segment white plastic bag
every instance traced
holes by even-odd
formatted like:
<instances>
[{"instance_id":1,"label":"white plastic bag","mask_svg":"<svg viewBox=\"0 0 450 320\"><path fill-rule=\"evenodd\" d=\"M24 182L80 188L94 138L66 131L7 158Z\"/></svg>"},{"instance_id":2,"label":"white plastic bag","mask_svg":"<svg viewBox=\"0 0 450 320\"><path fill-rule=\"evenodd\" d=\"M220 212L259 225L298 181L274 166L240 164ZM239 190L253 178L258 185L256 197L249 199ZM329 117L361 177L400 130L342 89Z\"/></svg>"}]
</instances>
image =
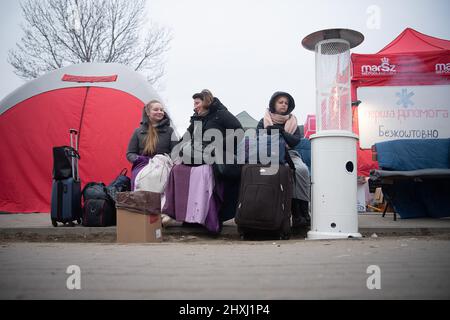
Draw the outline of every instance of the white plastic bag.
<instances>
[{"instance_id":1,"label":"white plastic bag","mask_svg":"<svg viewBox=\"0 0 450 320\"><path fill-rule=\"evenodd\" d=\"M169 175L171 170L173 166L173 162L167 154L158 154L149 160L149 162L136 176L134 185L135 187L135 191L149 191L157 193L163 193L168 180Z\"/></svg>"}]
</instances>

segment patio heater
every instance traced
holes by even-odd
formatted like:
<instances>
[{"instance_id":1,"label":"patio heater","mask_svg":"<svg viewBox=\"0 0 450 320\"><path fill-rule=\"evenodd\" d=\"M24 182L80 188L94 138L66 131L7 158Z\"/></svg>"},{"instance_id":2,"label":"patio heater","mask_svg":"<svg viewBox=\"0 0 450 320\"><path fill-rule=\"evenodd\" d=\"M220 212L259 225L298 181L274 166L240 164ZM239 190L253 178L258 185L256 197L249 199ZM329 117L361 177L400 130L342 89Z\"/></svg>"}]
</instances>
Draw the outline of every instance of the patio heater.
<instances>
[{"instance_id":1,"label":"patio heater","mask_svg":"<svg viewBox=\"0 0 450 320\"><path fill-rule=\"evenodd\" d=\"M307 235L307 239L327 239L356 238L362 236L358 231L357 195L357 168L356 161L357 137L352 131L352 120L350 76L351 63L350 56L350 49L357 46L364 40L364 36L356 31L345 29L329 29L312 33L303 39L302 44L308 50L315 51L316 75L316 134L311 136L311 204L312 220L311 229Z\"/></svg>"}]
</instances>

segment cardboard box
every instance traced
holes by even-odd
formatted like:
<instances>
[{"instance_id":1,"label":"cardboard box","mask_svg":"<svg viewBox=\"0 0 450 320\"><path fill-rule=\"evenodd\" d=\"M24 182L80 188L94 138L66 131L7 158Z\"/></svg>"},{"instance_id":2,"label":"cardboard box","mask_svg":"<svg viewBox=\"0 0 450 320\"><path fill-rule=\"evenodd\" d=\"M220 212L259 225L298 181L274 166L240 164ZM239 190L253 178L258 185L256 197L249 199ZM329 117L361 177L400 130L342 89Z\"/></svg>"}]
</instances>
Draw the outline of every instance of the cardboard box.
<instances>
[{"instance_id":1,"label":"cardboard box","mask_svg":"<svg viewBox=\"0 0 450 320\"><path fill-rule=\"evenodd\" d=\"M117 242L122 243L139 243L158 242L162 242L162 233L161 214L145 214L118 208L117 211Z\"/></svg>"}]
</instances>

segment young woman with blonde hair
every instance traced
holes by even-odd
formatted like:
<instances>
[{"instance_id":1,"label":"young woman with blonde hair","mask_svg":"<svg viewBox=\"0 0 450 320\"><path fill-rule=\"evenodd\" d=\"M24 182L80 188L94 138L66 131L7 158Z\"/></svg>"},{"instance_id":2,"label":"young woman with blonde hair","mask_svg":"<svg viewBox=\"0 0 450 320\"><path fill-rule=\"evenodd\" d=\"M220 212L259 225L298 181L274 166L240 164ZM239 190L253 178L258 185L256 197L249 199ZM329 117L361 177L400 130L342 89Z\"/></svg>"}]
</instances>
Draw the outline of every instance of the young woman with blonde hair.
<instances>
[{"instance_id":1,"label":"young woman with blonde hair","mask_svg":"<svg viewBox=\"0 0 450 320\"><path fill-rule=\"evenodd\" d=\"M152 157L157 154L170 154L173 147L176 143L176 141L171 141L171 137L174 130L170 125L170 120L165 111L161 103L157 100L153 100L144 106L142 120L139 127L134 131L129 143L126 156L129 162L133 163L141 156Z\"/></svg>"},{"instance_id":2,"label":"young woman with blonde hair","mask_svg":"<svg viewBox=\"0 0 450 320\"><path fill-rule=\"evenodd\" d=\"M135 180L140 171L149 164L150 159L157 155L164 154L170 155L171 151L178 141L172 141L172 135L174 130L170 125L170 120L165 111L163 106L159 100L153 100L144 106L142 120L139 127L133 133L129 143L126 156L129 162L133 163L131 182L133 191L135 187ZM165 226L169 224L172 220L167 216L163 216L162 221Z\"/></svg>"}]
</instances>

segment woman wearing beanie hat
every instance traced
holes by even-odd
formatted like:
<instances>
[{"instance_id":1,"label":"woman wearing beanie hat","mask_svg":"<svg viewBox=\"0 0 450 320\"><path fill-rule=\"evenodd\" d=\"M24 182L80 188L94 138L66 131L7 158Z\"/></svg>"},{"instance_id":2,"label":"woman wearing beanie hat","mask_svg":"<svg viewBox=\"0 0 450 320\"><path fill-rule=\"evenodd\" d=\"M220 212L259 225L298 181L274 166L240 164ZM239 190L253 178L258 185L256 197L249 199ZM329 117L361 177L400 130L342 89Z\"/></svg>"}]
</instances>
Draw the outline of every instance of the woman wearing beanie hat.
<instances>
[{"instance_id":1,"label":"woman wearing beanie hat","mask_svg":"<svg viewBox=\"0 0 450 320\"><path fill-rule=\"evenodd\" d=\"M295 166L295 174L292 204L292 225L295 232L301 228L310 226L309 206L310 196L310 180L308 168L297 151L293 150L300 141L301 137L296 118L292 113L295 107L295 102L292 96L285 92L278 91L273 94L269 103L269 107L266 111L264 118L259 121L257 128L257 132L261 129L266 129L269 135L272 129L278 129L280 134L285 140L289 154Z\"/></svg>"}]
</instances>

